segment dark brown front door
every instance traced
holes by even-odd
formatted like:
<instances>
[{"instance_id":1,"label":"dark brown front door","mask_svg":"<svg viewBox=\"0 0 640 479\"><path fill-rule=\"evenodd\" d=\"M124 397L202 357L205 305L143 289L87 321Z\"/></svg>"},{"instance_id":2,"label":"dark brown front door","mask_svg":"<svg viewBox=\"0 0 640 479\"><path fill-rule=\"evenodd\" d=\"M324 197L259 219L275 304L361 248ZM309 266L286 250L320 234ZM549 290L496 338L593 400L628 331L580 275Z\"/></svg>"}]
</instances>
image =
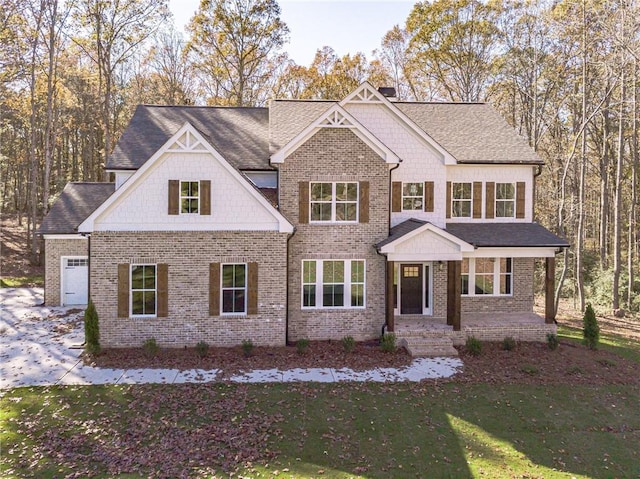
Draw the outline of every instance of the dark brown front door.
<instances>
[{"instance_id":1,"label":"dark brown front door","mask_svg":"<svg viewBox=\"0 0 640 479\"><path fill-rule=\"evenodd\" d=\"M401 299L401 314L423 314L423 264L402 264L400 273Z\"/></svg>"}]
</instances>

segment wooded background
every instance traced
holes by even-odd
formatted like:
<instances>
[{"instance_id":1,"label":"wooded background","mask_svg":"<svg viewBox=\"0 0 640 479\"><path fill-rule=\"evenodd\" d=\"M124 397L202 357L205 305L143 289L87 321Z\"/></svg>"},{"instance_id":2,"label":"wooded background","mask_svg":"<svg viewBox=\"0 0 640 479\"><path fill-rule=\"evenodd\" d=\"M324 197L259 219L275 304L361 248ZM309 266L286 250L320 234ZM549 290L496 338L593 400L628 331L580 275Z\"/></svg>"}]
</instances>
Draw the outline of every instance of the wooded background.
<instances>
[{"instance_id":1,"label":"wooded background","mask_svg":"<svg viewBox=\"0 0 640 479\"><path fill-rule=\"evenodd\" d=\"M34 230L67 181L104 181L104 155L112 150L137 104L263 106L271 98L340 99L366 79L376 86L394 86L401 101L485 101L494 106L546 162L536 180L536 220L568 239L572 246L563 256L558 273L559 294L573 298L582 311L587 300L608 308L638 310L636 270L638 266L638 57L640 53L640 8L635 1L559 0L519 1L439 0L416 3L405 23L387 32L370 59L360 52L338 57L330 46L320 46L310 67L297 65L287 55L288 30L275 0L203 0L187 28L188 40L174 29L166 0L0 0L0 210L27 222L33 261L38 261L37 241L32 240Z\"/></svg>"}]
</instances>

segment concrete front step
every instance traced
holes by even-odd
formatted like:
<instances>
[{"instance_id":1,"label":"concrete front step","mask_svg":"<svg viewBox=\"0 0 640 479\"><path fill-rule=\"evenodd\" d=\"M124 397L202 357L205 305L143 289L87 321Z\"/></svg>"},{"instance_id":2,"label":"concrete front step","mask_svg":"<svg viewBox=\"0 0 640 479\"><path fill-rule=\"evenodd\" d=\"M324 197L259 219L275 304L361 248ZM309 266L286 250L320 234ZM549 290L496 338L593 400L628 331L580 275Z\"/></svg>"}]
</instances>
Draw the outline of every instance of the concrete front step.
<instances>
[{"instance_id":1,"label":"concrete front step","mask_svg":"<svg viewBox=\"0 0 640 479\"><path fill-rule=\"evenodd\" d=\"M444 337L436 338L427 337L409 336L410 337L405 337L400 340L400 345L404 347L409 353L413 357L458 356L457 350L453 347L453 343L452 339Z\"/></svg>"}]
</instances>

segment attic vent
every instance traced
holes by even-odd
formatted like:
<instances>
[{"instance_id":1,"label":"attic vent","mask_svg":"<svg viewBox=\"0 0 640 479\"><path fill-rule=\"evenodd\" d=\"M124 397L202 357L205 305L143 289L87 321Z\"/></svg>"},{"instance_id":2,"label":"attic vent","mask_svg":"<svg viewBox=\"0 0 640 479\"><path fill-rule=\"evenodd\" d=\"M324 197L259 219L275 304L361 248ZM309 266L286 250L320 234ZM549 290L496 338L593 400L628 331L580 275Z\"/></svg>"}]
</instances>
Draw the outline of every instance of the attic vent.
<instances>
[{"instance_id":1,"label":"attic vent","mask_svg":"<svg viewBox=\"0 0 640 479\"><path fill-rule=\"evenodd\" d=\"M394 87L379 87L378 90L384 97L391 98L395 98L396 96L396 91Z\"/></svg>"}]
</instances>

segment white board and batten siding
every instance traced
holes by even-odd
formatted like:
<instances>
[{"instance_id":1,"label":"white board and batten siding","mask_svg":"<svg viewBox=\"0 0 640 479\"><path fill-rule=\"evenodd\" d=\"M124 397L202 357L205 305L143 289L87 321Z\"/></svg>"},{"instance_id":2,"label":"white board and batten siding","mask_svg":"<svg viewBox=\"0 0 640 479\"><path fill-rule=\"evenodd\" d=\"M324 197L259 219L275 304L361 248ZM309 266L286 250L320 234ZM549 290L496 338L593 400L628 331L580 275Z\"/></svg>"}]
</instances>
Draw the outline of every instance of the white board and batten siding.
<instances>
[{"instance_id":1,"label":"white board and batten siding","mask_svg":"<svg viewBox=\"0 0 640 479\"><path fill-rule=\"evenodd\" d=\"M279 222L247 189L250 185L240 183L247 180L232 175L213 155L207 152L189 153L170 151L163 154L152 167L147 170L117 201L96 218L94 225L94 231L269 231L278 230ZM190 181L211 180L211 215L190 214L168 215L168 189L170 180Z\"/></svg>"}]
</instances>

